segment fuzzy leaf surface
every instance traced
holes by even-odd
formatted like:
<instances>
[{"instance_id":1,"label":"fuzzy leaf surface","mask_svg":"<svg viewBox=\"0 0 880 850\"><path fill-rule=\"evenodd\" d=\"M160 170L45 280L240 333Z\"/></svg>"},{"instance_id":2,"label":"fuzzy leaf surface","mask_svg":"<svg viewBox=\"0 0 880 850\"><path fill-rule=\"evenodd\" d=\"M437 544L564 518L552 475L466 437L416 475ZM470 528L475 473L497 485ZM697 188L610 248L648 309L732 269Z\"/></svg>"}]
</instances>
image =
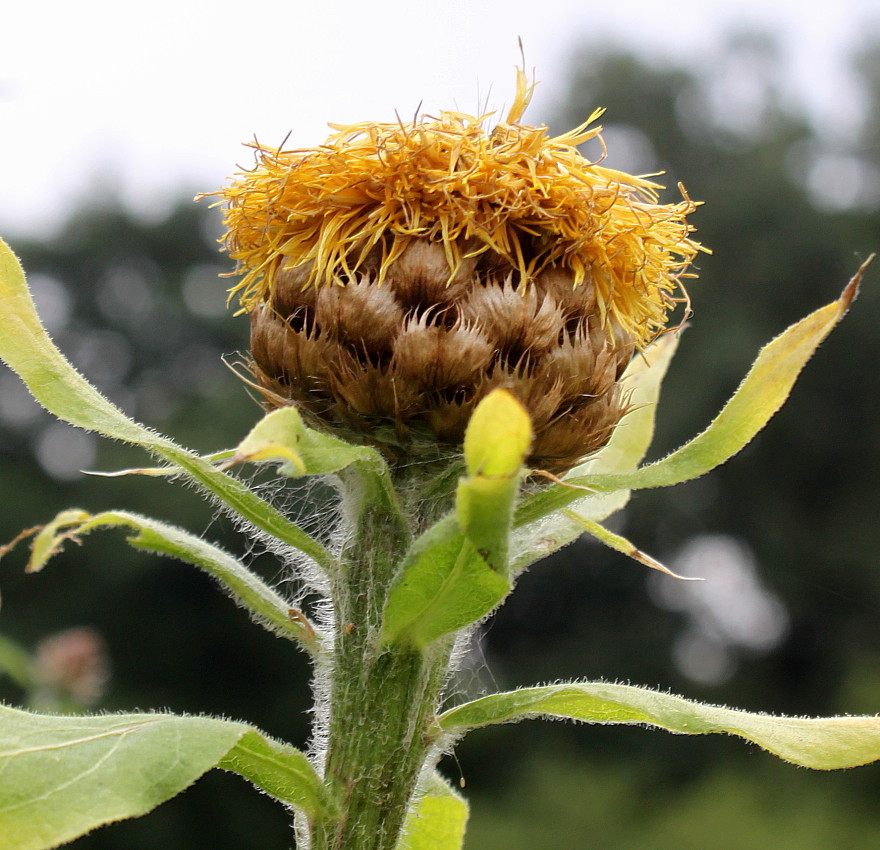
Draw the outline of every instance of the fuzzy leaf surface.
<instances>
[{"instance_id":1,"label":"fuzzy leaf surface","mask_svg":"<svg viewBox=\"0 0 880 850\"><path fill-rule=\"evenodd\" d=\"M323 786L303 753L269 739L248 725L214 718L150 714L105 715L92 717L39 715L0 705L0 850L46 850L67 842L102 825L144 814L182 791L216 765L239 773L276 799L315 815L325 810Z\"/></svg>"},{"instance_id":2,"label":"fuzzy leaf surface","mask_svg":"<svg viewBox=\"0 0 880 850\"><path fill-rule=\"evenodd\" d=\"M469 422L464 439L464 453L467 475L460 480L457 491L456 506L458 522L467 539L493 569L506 575L509 537L514 504L519 487L521 470L532 439L531 421L525 409L507 390L497 389L486 396L477 406Z\"/></svg>"},{"instance_id":3,"label":"fuzzy leaf surface","mask_svg":"<svg viewBox=\"0 0 880 850\"><path fill-rule=\"evenodd\" d=\"M429 783L424 795L418 803L410 812L404 827L404 833L397 850L462 850L469 811L467 802L457 793L450 786L442 777L435 773Z\"/></svg>"},{"instance_id":4,"label":"fuzzy leaf surface","mask_svg":"<svg viewBox=\"0 0 880 850\"><path fill-rule=\"evenodd\" d=\"M571 719L588 723L652 725L676 733L697 735L725 733L745 738L783 759L805 767L824 770L854 767L880 759L880 717L797 718L752 713L699 703L665 693L637 687L596 682L574 682L489 695L449 710L437 718L440 728L456 737L478 727L530 718Z\"/></svg>"},{"instance_id":5,"label":"fuzzy leaf surface","mask_svg":"<svg viewBox=\"0 0 880 850\"><path fill-rule=\"evenodd\" d=\"M338 438L307 427L295 407L289 406L271 412L258 422L236 449L223 468L245 461L257 462L280 461L279 472L292 477L334 474L352 466L376 499L380 499L387 510L400 516L400 507L387 464L379 452L370 447L352 445ZM405 521L401 516L401 524L405 526Z\"/></svg>"},{"instance_id":6,"label":"fuzzy leaf surface","mask_svg":"<svg viewBox=\"0 0 880 850\"><path fill-rule=\"evenodd\" d=\"M608 444L589 459L569 472L565 479L587 475L626 472L636 469L646 454L653 438L657 407L662 383L678 345L678 334L665 334L631 361L622 379L624 391L632 408L614 431ZM575 540L584 531L581 526L560 512L533 523L522 525L514 531L511 546L511 568L514 574ZM631 491L622 489L589 495L580 490L571 507L583 520L601 521L626 506ZM521 514L526 510L531 500L526 499Z\"/></svg>"},{"instance_id":7,"label":"fuzzy leaf surface","mask_svg":"<svg viewBox=\"0 0 880 850\"><path fill-rule=\"evenodd\" d=\"M324 566L331 566L335 560L326 549L234 477L227 475L199 456L179 446L169 439L130 419L76 371L50 339L37 314L18 260L5 243L0 239L0 301L4 318L0 326L0 356L22 379L36 400L51 413L60 419L89 431L95 431L105 436L140 446L183 470L186 475L257 527L302 551Z\"/></svg>"},{"instance_id":8,"label":"fuzzy leaf surface","mask_svg":"<svg viewBox=\"0 0 880 850\"><path fill-rule=\"evenodd\" d=\"M525 501L517 513L516 525L527 524L576 501L583 492L599 493L670 486L699 477L725 462L747 445L784 403L801 371L821 343L844 316L856 295L866 263L847 285L839 299L814 312L790 327L763 348L745 378L719 414L704 431L684 446L662 459L631 472L595 473L565 479L568 487L581 487L582 493L556 484Z\"/></svg>"},{"instance_id":9,"label":"fuzzy leaf surface","mask_svg":"<svg viewBox=\"0 0 880 850\"><path fill-rule=\"evenodd\" d=\"M321 433L307 427L295 407L287 406L270 412L259 421L239 445L230 459L229 464L245 461L282 461L280 472L292 476L329 474L355 463L370 463L378 469L385 466L383 458L376 450L363 446L355 446L333 436Z\"/></svg>"},{"instance_id":10,"label":"fuzzy leaf surface","mask_svg":"<svg viewBox=\"0 0 880 850\"><path fill-rule=\"evenodd\" d=\"M510 581L490 567L465 537L454 517L446 517L414 542L405 560L400 578L390 592L385 611L383 634L385 642L409 643L423 647L440 637L479 620L500 603L511 590Z\"/></svg>"},{"instance_id":11,"label":"fuzzy leaf surface","mask_svg":"<svg viewBox=\"0 0 880 850\"><path fill-rule=\"evenodd\" d=\"M218 762L217 767L244 777L257 787L284 804L299 808L310 814L322 814L334 808L328 798L325 787L311 765L304 753L288 744L274 740L251 728L244 733L233 748Z\"/></svg>"},{"instance_id":12,"label":"fuzzy leaf surface","mask_svg":"<svg viewBox=\"0 0 880 850\"><path fill-rule=\"evenodd\" d=\"M686 581L699 580L698 578L681 576L671 571L661 563L640 550L625 537L613 532L596 522L582 518L572 511L565 511L566 515L574 522L581 527L583 531L610 548L623 554L643 565L660 572L670 577Z\"/></svg>"},{"instance_id":13,"label":"fuzzy leaf surface","mask_svg":"<svg viewBox=\"0 0 880 850\"><path fill-rule=\"evenodd\" d=\"M93 515L77 509L70 509L60 513L35 535L27 568L30 573L40 571L52 557L60 552L66 541L76 540L97 529L121 527L134 531L127 542L135 548L176 558L201 568L211 576L262 625L280 636L300 641L308 648L315 642L315 634L303 618L291 618L290 609L285 600L236 559L225 551L180 528L127 511L108 511Z\"/></svg>"}]
</instances>

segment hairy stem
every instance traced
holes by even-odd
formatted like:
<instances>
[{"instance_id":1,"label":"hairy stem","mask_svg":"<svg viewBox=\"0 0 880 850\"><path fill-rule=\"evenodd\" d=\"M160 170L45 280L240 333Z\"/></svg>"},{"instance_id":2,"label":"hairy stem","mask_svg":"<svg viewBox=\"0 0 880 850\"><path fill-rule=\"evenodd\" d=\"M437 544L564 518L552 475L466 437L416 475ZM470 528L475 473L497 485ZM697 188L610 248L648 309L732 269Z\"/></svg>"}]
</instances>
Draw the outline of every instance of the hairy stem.
<instances>
[{"instance_id":1,"label":"hairy stem","mask_svg":"<svg viewBox=\"0 0 880 850\"><path fill-rule=\"evenodd\" d=\"M328 740L324 776L339 804L339 815L312 824L311 850L394 850L423 767L433 752L433 741L428 732L434 718L449 663L451 641L441 641L424 651L413 647L381 643L382 618L388 594L414 529L421 525L423 509L436 510L436 505L409 505L406 515L388 502L387 494L378 492L375 480L354 471L343 477L347 510L353 533L341 556L342 569L333 587L335 626L333 657L328 688L329 710L322 719L327 728L318 732ZM412 482L398 475L396 482L399 496L417 491Z\"/></svg>"}]
</instances>

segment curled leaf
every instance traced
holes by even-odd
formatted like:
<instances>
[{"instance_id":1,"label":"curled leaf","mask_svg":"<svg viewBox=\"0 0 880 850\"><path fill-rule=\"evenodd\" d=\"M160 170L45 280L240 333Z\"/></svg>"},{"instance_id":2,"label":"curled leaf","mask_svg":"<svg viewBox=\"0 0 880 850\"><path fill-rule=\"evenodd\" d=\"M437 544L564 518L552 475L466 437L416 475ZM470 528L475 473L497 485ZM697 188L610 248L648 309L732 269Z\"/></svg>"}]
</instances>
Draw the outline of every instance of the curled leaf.
<instances>
[{"instance_id":1,"label":"curled leaf","mask_svg":"<svg viewBox=\"0 0 880 850\"><path fill-rule=\"evenodd\" d=\"M508 390L496 389L487 395L476 407L469 421L465 435L463 448L468 474L472 477L481 476L487 478L512 478L519 472L530 445L532 437L531 423L527 412Z\"/></svg>"},{"instance_id":2,"label":"curled leaf","mask_svg":"<svg viewBox=\"0 0 880 850\"><path fill-rule=\"evenodd\" d=\"M468 474L460 480L457 491L456 508L458 522L466 537L491 568L506 575L509 538L514 504L519 487L521 469L532 439L531 421L525 409L507 390L497 389L486 396L477 406L468 425L464 441L464 454Z\"/></svg>"},{"instance_id":3,"label":"curled leaf","mask_svg":"<svg viewBox=\"0 0 880 850\"><path fill-rule=\"evenodd\" d=\"M747 445L784 403L801 371L821 343L845 315L856 296L864 272L873 259L873 254L859 269L837 300L814 312L790 327L763 348L743 381L721 411L705 430L684 446L662 459L631 472L602 472L565 479L570 489L557 485L546 489L523 503L517 513L516 525L525 525L569 505L582 496L572 485L596 494L627 490L672 486L699 477L725 462Z\"/></svg>"},{"instance_id":4,"label":"curled leaf","mask_svg":"<svg viewBox=\"0 0 880 850\"><path fill-rule=\"evenodd\" d=\"M37 314L21 267L12 251L0 239L0 303L3 307L3 320L0 324L0 356L22 379L35 399L51 413L63 421L108 437L137 445L159 456L258 528L305 553L327 570L335 569L335 558L326 548L293 523L239 480L220 471L205 459L177 445L173 441L130 419L76 371L50 339Z\"/></svg>"},{"instance_id":5,"label":"curled leaf","mask_svg":"<svg viewBox=\"0 0 880 850\"><path fill-rule=\"evenodd\" d=\"M119 527L129 528L135 533L128 538L129 544L138 549L178 558L207 572L240 604L248 610L257 622L280 636L297 641L310 652L316 651L317 637L314 628L301 612L293 611L284 599L236 559L225 551L180 528L126 511L108 511L93 515L79 509L71 509L60 513L47 525L28 530L34 536L27 571L33 573L42 570L48 561L61 550L67 540L79 541L81 537L97 529ZM21 534L15 542L23 539Z\"/></svg>"},{"instance_id":6,"label":"curled leaf","mask_svg":"<svg viewBox=\"0 0 880 850\"><path fill-rule=\"evenodd\" d=\"M853 767L880 760L880 717L797 718L753 713L704 704L644 688L598 682L573 682L488 695L445 712L438 718L439 729L456 737L478 727L530 718L571 719L590 723L651 725L676 733L697 735L723 733L739 736L755 743L781 758L802 766L823 770Z\"/></svg>"}]
</instances>

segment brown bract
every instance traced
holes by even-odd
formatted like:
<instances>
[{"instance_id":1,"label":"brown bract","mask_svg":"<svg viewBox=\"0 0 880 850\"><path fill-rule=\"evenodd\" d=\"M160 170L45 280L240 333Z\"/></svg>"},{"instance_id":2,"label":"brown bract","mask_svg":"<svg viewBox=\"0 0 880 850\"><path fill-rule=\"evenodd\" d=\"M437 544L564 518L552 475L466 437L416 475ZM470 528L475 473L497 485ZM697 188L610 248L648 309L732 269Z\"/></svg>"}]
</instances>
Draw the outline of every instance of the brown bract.
<instances>
[{"instance_id":1,"label":"brown bract","mask_svg":"<svg viewBox=\"0 0 880 850\"><path fill-rule=\"evenodd\" d=\"M617 382L633 352L633 339L610 318L603 324L596 312L592 284L561 286L558 270L539 274L524 293L510 271L505 275L478 262L448 286L442 245L417 241L392 264L383 287L375 284L379 260L365 262L349 282L302 289L297 271L279 273L272 297L251 311L251 336L254 373L270 408L294 402L312 423L378 445L395 455L430 456L457 450L475 404L495 387L508 387L529 410L535 433L531 464L559 473L604 444L627 407ZM437 292L457 294L453 300L435 297Z\"/></svg>"},{"instance_id":2,"label":"brown bract","mask_svg":"<svg viewBox=\"0 0 880 850\"><path fill-rule=\"evenodd\" d=\"M235 291L251 317L254 372L269 406L295 402L313 423L379 446L402 459L458 449L473 406L494 387L508 386L528 409L536 432L530 463L558 474L604 444L627 407L617 382L635 347L643 346L664 327L685 270L700 246L690 239L686 215L696 207L686 196L679 204L658 205L655 183L607 169L582 157L575 146L598 135L601 128L584 126L552 139L546 129L518 123L532 93L520 71L516 101L506 121L487 131L483 119L450 112L408 124L364 124L341 128L319 149L288 151L257 147L257 165L220 194L226 200L227 248L244 274Z\"/></svg>"}]
</instances>

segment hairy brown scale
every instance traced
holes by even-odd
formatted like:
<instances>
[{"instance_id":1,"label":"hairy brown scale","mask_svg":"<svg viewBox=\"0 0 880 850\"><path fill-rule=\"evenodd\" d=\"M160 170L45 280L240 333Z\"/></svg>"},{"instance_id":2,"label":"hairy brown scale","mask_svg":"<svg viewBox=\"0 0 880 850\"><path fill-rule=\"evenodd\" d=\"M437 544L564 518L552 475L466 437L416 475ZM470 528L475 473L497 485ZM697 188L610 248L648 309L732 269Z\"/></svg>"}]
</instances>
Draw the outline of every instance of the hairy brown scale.
<instances>
[{"instance_id":1,"label":"hairy brown scale","mask_svg":"<svg viewBox=\"0 0 880 850\"><path fill-rule=\"evenodd\" d=\"M251 312L251 342L255 376L269 409L293 402L312 423L348 438L376 445L392 456L430 457L459 450L467 423L476 404L490 391L505 386L524 404L533 420L534 438L529 465L558 475L604 445L627 409L618 381L633 354L635 340L610 317L599 318L591 279L574 287L572 273L555 267L537 276L524 291L507 261L489 252L463 260L452 280L442 244L415 239L391 265L384 282L378 286L379 255L367 256L350 279L334 285L308 286L309 267L281 271L276 277L270 299Z\"/></svg>"}]
</instances>

